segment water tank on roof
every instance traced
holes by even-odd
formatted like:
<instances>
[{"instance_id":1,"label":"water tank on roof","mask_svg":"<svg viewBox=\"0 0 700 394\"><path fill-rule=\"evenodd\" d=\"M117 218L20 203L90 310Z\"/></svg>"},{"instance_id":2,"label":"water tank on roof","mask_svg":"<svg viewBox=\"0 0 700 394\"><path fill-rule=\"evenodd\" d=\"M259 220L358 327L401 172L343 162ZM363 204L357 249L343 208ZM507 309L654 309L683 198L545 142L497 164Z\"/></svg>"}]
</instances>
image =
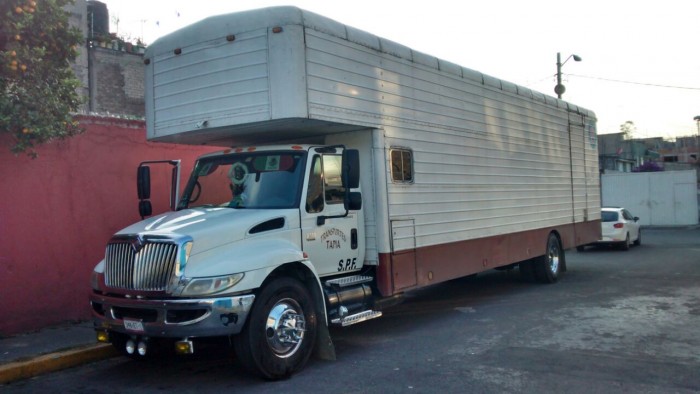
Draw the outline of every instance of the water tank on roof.
<instances>
[{"instance_id":1,"label":"water tank on roof","mask_svg":"<svg viewBox=\"0 0 700 394\"><path fill-rule=\"evenodd\" d=\"M102 36L109 35L109 12L106 4L99 1L87 0L87 8L88 30L90 37Z\"/></svg>"}]
</instances>

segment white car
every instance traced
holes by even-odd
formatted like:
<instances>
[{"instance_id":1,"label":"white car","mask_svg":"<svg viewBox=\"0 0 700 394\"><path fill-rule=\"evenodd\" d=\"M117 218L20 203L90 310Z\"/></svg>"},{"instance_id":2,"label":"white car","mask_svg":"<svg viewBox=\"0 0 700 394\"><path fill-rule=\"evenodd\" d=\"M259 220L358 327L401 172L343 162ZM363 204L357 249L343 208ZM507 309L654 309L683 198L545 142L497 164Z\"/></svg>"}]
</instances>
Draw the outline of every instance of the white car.
<instances>
[{"instance_id":1,"label":"white car","mask_svg":"<svg viewBox=\"0 0 700 394\"><path fill-rule=\"evenodd\" d=\"M603 207L601 217L602 225L602 239L595 244L613 244L618 246L624 250L629 250L631 244L637 245L641 245L641 231L638 217L633 216L627 209L619 207Z\"/></svg>"}]
</instances>

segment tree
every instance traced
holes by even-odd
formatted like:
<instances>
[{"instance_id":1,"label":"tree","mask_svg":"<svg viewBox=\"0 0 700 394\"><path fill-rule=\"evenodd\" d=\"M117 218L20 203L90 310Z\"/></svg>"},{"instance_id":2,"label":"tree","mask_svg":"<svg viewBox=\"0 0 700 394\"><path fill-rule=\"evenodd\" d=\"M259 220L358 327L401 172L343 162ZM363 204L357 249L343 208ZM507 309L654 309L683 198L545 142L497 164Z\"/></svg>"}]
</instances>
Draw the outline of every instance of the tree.
<instances>
[{"instance_id":1,"label":"tree","mask_svg":"<svg viewBox=\"0 0 700 394\"><path fill-rule=\"evenodd\" d=\"M74 0L1 0L0 5L0 92L0 132L11 133L13 142L10 150L16 154L25 153L36 158L35 147L52 140L68 138L82 131L71 114L77 111L82 101L77 89L80 85L69 64L79 55L77 49L83 39L80 30L69 25L68 13L62 8Z\"/></svg>"},{"instance_id":2,"label":"tree","mask_svg":"<svg viewBox=\"0 0 700 394\"><path fill-rule=\"evenodd\" d=\"M632 138L634 133L636 132L636 127L633 121L627 121L621 125L620 129L623 134L625 140L628 140Z\"/></svg>"}]
</instances>

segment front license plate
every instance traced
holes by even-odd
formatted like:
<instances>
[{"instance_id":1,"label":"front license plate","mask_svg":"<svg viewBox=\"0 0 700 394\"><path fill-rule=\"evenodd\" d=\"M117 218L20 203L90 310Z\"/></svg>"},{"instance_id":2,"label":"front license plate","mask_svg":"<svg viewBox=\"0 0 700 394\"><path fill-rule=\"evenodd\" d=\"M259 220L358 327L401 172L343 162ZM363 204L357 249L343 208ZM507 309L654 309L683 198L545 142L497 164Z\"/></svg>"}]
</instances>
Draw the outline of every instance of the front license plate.
<instances>
[{"instance_id":1,"label":"front license plate","mask_svg":"<svg viewBox=\"0 0 700 394\"><path fill-rule=\"evenodd\" d=\"M142 321L126 320L126 318L123 322L125 329L132 331L140 332L144 332L144 327Z\"/></svg>"}]
</instances>

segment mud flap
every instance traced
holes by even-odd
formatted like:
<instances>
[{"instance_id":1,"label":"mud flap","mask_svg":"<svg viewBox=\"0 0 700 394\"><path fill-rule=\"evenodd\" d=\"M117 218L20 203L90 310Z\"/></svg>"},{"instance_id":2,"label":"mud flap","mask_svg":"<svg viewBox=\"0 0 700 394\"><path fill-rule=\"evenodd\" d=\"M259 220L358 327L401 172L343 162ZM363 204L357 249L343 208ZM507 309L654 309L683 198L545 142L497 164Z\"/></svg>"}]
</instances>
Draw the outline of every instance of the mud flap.
<instances>
[{"instance_id":1,"label":"mud flap","mask_svg":"<svg viewBox=\"0 0 700 394\"><path fill-rule=\"evenodd\" d=\"M319 359L327 361L336 361L336 356L333 342L332 341L327 323L324 321L318 325L317 330L316 347L315 354Z\"/></svg>"}]
</instances>

